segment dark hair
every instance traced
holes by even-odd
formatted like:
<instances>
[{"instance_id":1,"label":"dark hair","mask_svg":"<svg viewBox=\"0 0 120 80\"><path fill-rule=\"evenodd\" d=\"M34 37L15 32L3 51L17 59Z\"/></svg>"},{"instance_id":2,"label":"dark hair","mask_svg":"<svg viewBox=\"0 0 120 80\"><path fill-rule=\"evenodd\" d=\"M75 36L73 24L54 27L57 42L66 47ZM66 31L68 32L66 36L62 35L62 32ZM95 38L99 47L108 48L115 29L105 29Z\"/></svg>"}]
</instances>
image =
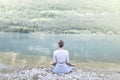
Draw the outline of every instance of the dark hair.
<instances>
[{"instance_id":1,"label":"dark hair","mask_svg":"<svg viewBox=\"0 0 120 80\"><path fill-rule=\"evenodd\" d=\"M61 49L64 45L64 43L61 39L58 43L58 44Z\"/></svg>"}]
</instances>

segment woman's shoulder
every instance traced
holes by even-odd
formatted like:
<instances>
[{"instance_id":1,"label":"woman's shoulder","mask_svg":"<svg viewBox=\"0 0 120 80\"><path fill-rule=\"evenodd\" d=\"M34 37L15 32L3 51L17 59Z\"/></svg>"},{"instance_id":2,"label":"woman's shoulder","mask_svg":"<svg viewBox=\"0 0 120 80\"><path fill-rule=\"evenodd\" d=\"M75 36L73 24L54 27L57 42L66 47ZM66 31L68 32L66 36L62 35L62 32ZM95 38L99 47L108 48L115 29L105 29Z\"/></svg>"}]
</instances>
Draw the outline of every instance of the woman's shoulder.
<instances>
[{"instance_id":1,"label":"woman's shoulder","mask_svg":"<svg viewBox=\"0 0 120 80\"><path fill-rule=\"evenodd\" d=\"M63 53L68 54L69 53L68 50L64 50L66 49L62 50Z\"/></svg>"},{"instance_id":2,"label":"woman's shoulder","mask_svg":"<svg viewBox=\"0 0 120 80\"><path fill-rule=\"evenodd\" d=\"M64 49L65 52L67 52L69 51Z\"/></svg>"},{"instance_id":3,"label":"woman's shoulder","mask_svg":"<svg viewBox=\"0 0 120 80\"><path fill-rule=\"evenodd\" d=\"M58 49L54 51L54 53L57 52L67 52L68 54L68 50L63 49L61 50Z\"/></svg>"},{"instance_id":4,"label":"woman's shoulder","mask_svg":"<svg viewBox=\"0 0 120 80\"><path fill-rule=\"evenodd\" d=\"M55 50L54 49L54 53L56 53L60 51L59 49Z\"/></svg>"}]
</instances>

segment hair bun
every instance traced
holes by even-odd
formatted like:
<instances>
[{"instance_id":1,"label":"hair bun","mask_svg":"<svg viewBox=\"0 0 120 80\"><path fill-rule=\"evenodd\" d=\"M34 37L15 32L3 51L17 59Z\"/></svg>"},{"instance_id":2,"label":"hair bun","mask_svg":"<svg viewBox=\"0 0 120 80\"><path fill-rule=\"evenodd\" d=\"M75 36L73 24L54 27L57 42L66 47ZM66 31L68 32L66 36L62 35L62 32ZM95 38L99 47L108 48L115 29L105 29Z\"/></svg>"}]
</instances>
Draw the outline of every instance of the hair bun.
<instances>
[{"instance_id":1,"label":"hair bun","mask_svg":"<svg viewBox=\"0 0 120 80\"><path fill-rule=\"evenodd\" d=\"M61 39L58 43L58 44L61 49L64 45L64 43Z\"/></svg>"}]
</instances>

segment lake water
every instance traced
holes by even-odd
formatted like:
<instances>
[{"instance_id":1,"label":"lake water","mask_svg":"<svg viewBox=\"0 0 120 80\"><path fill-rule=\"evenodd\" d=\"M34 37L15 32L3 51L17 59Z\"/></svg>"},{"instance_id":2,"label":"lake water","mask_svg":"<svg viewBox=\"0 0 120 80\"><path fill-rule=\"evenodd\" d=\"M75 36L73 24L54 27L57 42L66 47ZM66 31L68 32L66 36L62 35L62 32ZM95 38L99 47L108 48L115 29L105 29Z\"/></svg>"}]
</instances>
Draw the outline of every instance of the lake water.
<instances>
[{"instance_id":1,"label":"lake water","mask_svg":"<svg viewBox=\"0 0 120 80\"><path fill-rule=\"evenodd\" d=\"M24 33L2 33L1 31L0 36L0 63L3 64L11 65L16 66L30 65L34 66L43 65L49 66L49 65L52 60L52 54L54 50L58 48L57 43L61 38L65 43L65 44L64 48L68 50L70 54L70 58L71 62L73 62L77 64L77 66L83 66L81 65L87 66L108 67L106 68L111 67L118 66L116 67L120 68L120 48L120 35L115 35L97 34L46 34L32 33L28 34ZM93 64L95 65L92 65Z\"/></svg>"}]
</instances>

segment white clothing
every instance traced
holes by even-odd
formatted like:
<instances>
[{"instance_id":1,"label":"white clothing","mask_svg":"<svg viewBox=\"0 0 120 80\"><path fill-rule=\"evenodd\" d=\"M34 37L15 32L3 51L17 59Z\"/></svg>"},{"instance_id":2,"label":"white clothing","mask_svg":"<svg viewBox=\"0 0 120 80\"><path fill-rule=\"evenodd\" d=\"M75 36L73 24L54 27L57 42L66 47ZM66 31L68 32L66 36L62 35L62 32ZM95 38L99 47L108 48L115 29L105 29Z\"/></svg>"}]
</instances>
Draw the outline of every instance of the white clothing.
<instances>
[{"instance_id":1,"label":"white clothing","mask_svg":"<svg viewBox=\"0 0 120 80\"><path fill-rule=\"evenodd\" d=\"M67 63L69 62L69 52L67 50L61 49L57 49L59 50L54 51L53 56L53 61L57 63L56 64L53 70L54 73L59 73L57 74L64 73L70 73L68 72L72 71L72 67L66 64Z\"/></svg>"},{"instance_id":2,"label":"white clothing","mask_svg":"<svg viewBox=\"0 0 120 80\"><path fill-rule=\"evenodd\" d=\"M57 63L69 62L69 52L67 50L61 49L62 50L59 49L57 50L55 50L53 54L53 61Z\"/></svg>"}]
</instances>

